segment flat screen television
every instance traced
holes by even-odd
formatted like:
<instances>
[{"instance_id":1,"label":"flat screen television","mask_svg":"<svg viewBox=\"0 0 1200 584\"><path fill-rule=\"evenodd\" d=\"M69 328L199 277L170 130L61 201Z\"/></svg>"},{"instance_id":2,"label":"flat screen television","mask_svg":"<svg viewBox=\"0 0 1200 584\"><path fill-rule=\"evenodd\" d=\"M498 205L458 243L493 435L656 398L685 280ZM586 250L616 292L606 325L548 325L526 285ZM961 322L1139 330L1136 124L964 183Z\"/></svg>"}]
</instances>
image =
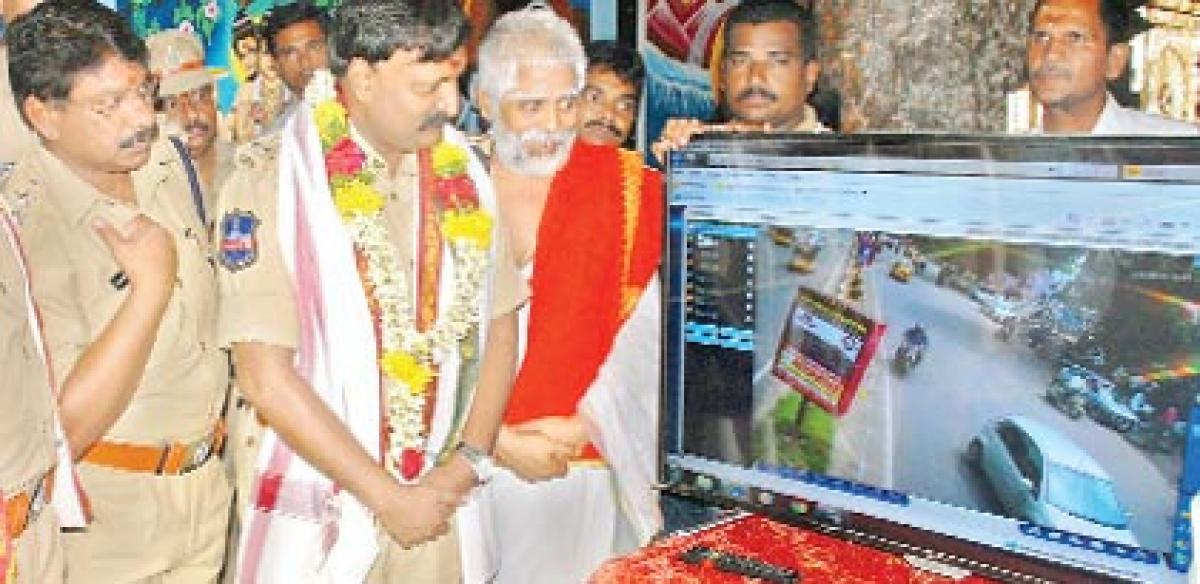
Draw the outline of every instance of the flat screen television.
<instances>
[{"instance_id":1,"label":"flat screen television","mask_svg":"<svg viewBox=\"0 0 1200 584\"><path fill-rule=\"evenodd\" d=\"M1035 573L1158 582L1183 581L1191 559L1187 505L1200 484L1200 383L1200 139L906 135L701 135L669 158L661 478L669 490L939 557L952 566L995 576Z\"/></svg>"}]
</instances>

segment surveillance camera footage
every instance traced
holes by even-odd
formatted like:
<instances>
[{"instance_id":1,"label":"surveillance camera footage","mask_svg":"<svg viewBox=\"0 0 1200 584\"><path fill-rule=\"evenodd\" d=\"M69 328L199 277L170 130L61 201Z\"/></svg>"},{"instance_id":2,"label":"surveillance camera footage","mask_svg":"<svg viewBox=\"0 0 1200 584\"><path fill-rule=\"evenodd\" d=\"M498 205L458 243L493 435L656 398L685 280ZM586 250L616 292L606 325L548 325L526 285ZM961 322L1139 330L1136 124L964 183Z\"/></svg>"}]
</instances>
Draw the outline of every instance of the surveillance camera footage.
<instances>
[{"instance_id":1,"label":"surveillance camera footage","mask_svg":"<svg viewBox=\"0 0 1200 584\"><path fill-rule=\"evenodd\" d=\"M720 476L725 482L754 484L754 476L797 477L801 471L904 494L914 502L894 515L917 526L972 539L992 537L973 533L970 516L1034 525L1095 541L1168 554L1179 551L1182 502L1196 489L1196 469L1185 467L1185 454L1198 392L1195 363L1200 336L1200 245L1145 245L1149 237L1175 229L1196 231L1200 197L1172 212L1172 226L1147 216L1077 216L1097 186L1056 179L1056 190L1084 194L1022 230L949 228L942 217L926 230L851 213L837 201L826 210L843 220L792 220L768 205L751 214L755 175L725 185L736 193L737 209L695 204L695 190L681 189L673 210L670 264L679 267L672 285L680 337L677 401L666 407L678 423L677 453L743 470ZM932 206L960 213L967 224L981 222L947 201L962 194L942 183L920 187L936 195L908 208L912 219ZM1052 235L1091 222L1123 224L1127 233L1102 240ZM908 186L888 174L861 191L893 197ZM816 190L815 178L830 190L844 190L846 182L867 183L865 176L836 177L807 178L806 193ZM1023 548L1015 528L987 544ZM982 191L1006 185L992 177L975 179ZM871 515L889 514L873 501L862 502ZM708 194L721 193L719 177L704 188ZM805 492L819 503L823 493Z\"/></svg>"}]
</instances>

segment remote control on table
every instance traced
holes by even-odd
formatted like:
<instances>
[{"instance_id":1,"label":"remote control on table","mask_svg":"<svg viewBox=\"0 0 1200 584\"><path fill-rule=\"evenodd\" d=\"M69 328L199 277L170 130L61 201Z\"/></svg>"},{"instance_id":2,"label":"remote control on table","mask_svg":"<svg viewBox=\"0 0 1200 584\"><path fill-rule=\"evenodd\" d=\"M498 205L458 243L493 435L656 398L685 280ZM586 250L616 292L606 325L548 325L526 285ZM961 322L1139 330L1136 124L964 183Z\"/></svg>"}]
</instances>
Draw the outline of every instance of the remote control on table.
<instances>
[{"instance_id":1,"label":"remote control on table","mask_svg":"<svg viewBox=\"0 0 1200 584\"><path fill-rule=\"evenodd\" d=\"M800 575L796 570L764 562L750 557L714 550L706 546L695 546L680 554L679 559L689 564L698 565L708 562L716 569L723 571L760 579L775 584L797 584L800 580Z\"/></svg>"}]
</instances>

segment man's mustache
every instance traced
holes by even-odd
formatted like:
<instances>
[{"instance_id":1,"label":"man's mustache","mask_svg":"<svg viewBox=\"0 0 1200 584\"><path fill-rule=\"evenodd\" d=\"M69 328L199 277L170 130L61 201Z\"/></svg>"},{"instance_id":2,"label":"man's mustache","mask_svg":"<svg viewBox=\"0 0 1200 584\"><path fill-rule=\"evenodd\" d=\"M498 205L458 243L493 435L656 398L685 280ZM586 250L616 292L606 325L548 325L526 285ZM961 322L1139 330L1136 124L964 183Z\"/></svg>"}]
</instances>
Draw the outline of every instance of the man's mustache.
<instances>
[{"instance_id":1,"label":"man's mustache","mask_svg":"<svg viewBox=\"0 0 1200 584\"><path fill-rule=\"evenodd\" d=\"M157 137L158 133L157 125L149 125L138 130L126 138L120 141L118 146L123 149L129 149L141 145L150 143Z\"/></svg>"},{"instance_id":2,"label":"man's mustache","mask_svg":"<svg viewBox=\"0 0 1200 584\"><path fill-rule=\"evenodd\" d=\"M778 96L774 93L764 88L753 86L744 90L737 94L736 99L738 102L753 97L759 97L773 101L778 100Z\"/></svg>"},{"instance_id":3,"label":"man's mustache","mask_svg":"<svg viewBox=\"0 0 1200 584\"><path fill-rule=\"evenodd\" d=\"M554 156L556 152L560 150L567 145L574 139L575 133L573 130L567 130L553 131L532 129L519 134L520 143L524 146L539 145L553 152L541 156Z\"/></svg>"},{"instance_id":4,"label":"man's mustache","mask_svg":"<svg viewBox=\"0 0 1200 584\"><path fill-rule=\"evenodd\" d=\"M1071 71L1065 67L1055 64L1048 64L1040 67L1031 73L1031 77L1036 78L1043 78L1056 77L1067 78L1071 77Z\"/></svg>"},{"instance_id":5,"label":"man's mustache","mask_svg":"<svg viewBox=\"0 0 1200 584\"><path fill-rule=\"evenodd\" d=\"M618 137L622 134L616 126L603 120L592 120L585 123L584 128L594 128L604 130Z\"/></svg>"}]
</instances>

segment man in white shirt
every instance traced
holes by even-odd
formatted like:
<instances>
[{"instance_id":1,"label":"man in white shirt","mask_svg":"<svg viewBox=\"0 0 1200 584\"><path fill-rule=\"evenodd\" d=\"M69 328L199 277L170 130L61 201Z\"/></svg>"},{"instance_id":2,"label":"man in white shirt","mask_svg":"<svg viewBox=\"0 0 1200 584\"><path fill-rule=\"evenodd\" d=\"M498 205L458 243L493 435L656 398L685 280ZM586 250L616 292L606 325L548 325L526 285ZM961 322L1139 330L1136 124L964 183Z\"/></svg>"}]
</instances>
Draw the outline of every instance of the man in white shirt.
<instances>
[{"instance_id":1,"label":"man in white shirt","mask_svg":"<svg viewBox=\"0 0 1200 584\"><path fill-rule=\"evenodd\" d=\"M1128 64L1130 54L1129 39L1148 24L1134 10L1133 3L1116 0L1039 0L1032 11L1027 43L1026 64L1033 96L1043 107L1043 131L1049 134L1146 135L1195 134L1200 129L1195 125L1121 107L1107 90L1106 82L1120 76Z\"/></svg>"}]
</instances>

